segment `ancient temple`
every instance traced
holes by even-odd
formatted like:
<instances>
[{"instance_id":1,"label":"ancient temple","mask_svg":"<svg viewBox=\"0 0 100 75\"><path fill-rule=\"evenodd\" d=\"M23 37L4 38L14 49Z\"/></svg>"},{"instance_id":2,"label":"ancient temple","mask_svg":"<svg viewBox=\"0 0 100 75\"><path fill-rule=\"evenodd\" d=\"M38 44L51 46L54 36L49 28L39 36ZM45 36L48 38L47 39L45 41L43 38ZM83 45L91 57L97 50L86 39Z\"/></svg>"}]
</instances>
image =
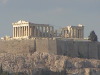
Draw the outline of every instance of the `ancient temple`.
<instances>
[{"instance_id":1,"label":"ancient temple","mask_svg":"<svg viewBox=\"0 0 100 75\"><path fill-rule=\"evenodd\" d=\"M47 24L37 24L25 21L21 20L15 23L12 23L13 27L13 38L25 38L38 37L52 37L54 34L54 30L53 26L51 26Z\"/></svg>"},{"instance_id":2,"label":"ancient temple","mask_svg":"<svg viewBox=\"0 0 100 75\"><path fill-rule=\"evenodd\" d=\"M62 28L61 35L62 37L67 38L84 38L84 26L80 24L77 26L69 26Z\"/></svg>"}]
</instances>

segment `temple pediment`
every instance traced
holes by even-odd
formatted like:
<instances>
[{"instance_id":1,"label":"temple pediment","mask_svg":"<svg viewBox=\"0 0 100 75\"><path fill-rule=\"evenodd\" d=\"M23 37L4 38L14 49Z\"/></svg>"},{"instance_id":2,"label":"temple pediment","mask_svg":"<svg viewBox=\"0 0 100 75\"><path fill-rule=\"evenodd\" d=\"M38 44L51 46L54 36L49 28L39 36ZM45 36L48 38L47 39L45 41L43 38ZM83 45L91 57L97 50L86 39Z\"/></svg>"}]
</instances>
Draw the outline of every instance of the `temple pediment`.
<instances>
[{"instance_id":1,"label":"temple pediment","mask_svg":"<svg viewBox=\"0 0 100 75\"><path fill-rule=\"evenodd\" d=\"M29 22L28 21L20 20L18 22L12 23L12 25L16 25L25 24L29 24Z\"/></svg>"}]
</instances>

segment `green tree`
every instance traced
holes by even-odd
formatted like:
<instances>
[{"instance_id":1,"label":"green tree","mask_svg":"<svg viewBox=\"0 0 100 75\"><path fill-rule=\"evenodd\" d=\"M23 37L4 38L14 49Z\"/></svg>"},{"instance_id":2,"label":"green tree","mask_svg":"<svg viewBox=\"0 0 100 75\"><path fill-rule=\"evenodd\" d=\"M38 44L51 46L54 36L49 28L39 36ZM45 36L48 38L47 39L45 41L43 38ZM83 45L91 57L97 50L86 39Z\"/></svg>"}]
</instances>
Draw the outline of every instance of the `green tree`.
<instances>
[{"instance_id":1,"label":"green tree","mask_svg":"<svg viewBox=\"0 0 100 75\"><path fill-rule=\"evenodd\" d=\"M98 41L97 35L96 35L94 31L91 31L89 37L88 35L88 40L94 41Z\"/></svg>"}]
</instances>

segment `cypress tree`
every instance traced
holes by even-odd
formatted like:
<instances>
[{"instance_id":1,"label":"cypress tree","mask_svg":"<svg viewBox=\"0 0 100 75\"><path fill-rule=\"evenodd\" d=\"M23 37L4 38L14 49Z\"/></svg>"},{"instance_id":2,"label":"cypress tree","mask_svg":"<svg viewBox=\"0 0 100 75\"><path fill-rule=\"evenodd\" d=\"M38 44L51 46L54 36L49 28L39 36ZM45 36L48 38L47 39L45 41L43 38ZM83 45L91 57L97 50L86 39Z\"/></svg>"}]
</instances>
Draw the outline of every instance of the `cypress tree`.
<instances>
[{"instance_id":1,"label":"cypress tree","mask_svg":"<svg viewBox=\"0 0 100 75\"><path fill-rule=\"evenodd\" d=\"M89 37L88 35L88 40L94 41L98 41L97 35L96 35L94 31L91 31Z\"/></svg>"}]
</instances>

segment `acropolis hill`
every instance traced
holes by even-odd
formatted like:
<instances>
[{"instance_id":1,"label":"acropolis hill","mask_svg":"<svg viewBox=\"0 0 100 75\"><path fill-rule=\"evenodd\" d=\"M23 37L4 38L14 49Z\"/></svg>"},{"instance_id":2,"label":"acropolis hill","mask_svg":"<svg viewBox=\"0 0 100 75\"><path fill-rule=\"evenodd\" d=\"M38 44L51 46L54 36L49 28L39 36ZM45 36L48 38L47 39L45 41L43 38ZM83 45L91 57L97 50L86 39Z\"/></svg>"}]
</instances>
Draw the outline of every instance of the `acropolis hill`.
<instances>
[{"instance_id":1,"label":"acropolis hill","mask_svg":"<svg viewBox=\"0 0 100 75\"><path fill-rule=\"evenodd\" d=\"M69 56L74 57L91 58L100 59L100 54L99 56L100 50L100 43L98 42L92 42L88 40L84 39L84 26L80 24L77 26L68 26L61 28L61 29L60 33L56 32L58 31L54 29L54 27L48 24L37 24L21 20L20 21L13 23L12 22L13 30L13 36L10 38L4 37L3 39L5 40L1 40L0 43L0 52L3 53L32 53L32 52L34 53L35 51L40 52L46 52L51 54L64 55L65 55Z\"/></svg>"},{"instance_id":2,"label":"acropolis hill","mask_svg":"<svg viewBox=\"0 0 100 75\"><path fill-rule=\"evenodd\" d=\"M21 20L20 21L13 23L12 22L13 30L13 36L11 37L5 37L1 38L0 43L0 64L2 64L3 68L5 71L9 71L10 73L15 72L22 72L23 74L24 75L24 73L27 73L27 75L100 75L100 52L100 42L93 42L84 38L84 26L80 24L77 26L68 26L61 28L59 34L58 31L54 29L54 27L48 24L37 24Z\"/></svg>"}]
</instances>

